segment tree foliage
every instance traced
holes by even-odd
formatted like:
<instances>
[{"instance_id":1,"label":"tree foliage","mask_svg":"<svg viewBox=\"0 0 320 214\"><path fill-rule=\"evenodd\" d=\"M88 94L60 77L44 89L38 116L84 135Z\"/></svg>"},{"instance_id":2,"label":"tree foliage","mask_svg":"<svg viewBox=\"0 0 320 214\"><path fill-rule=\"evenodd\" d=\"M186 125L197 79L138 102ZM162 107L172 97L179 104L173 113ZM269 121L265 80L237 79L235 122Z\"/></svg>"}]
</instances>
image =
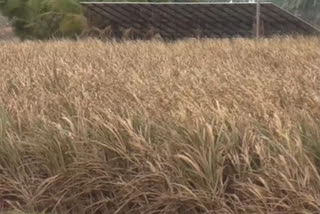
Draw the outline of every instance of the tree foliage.
<instances>
[{"instance_id":1,"label":"tree foliage","mask_svg":"<svg viewBox=\"0 0 320 214\"><path fill-rule=\"evenodd\" d=\"M320 27L320 1L318 0L292 0L288 1L285 1L282 6L282 7L286 8L290 11L308 21Z\"/></svg>"},{"instance_id":2,"label":"tree foliage","mask_svg":"<svg viewBox=\"0 0 320 214\"><path fill-rule=\"evenodd\" d=\"M51 37L68 36L74 36L87 26L86 18L83 15L83 10L78 1L79 0L5 0L1 7L1 12L10 19L18 35L22 38L31 38L46 39Z\"/></svg>"}]
</instances>

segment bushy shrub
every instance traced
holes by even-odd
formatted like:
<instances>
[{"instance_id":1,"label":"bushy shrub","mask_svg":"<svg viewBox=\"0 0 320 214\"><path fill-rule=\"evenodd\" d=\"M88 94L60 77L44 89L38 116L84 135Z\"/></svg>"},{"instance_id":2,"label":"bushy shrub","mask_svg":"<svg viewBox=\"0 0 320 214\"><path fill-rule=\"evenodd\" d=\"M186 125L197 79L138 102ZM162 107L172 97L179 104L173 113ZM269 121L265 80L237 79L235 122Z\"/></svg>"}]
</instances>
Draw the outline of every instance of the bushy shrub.
<instances>
[{"instance_id":1,"label":"bushy shrub","mask_svg":"<svg viewBox=\"0 0 320 214\"><path fill-rule=\"evenodd\" d=\"M83 14L83 10L78 0L9 0L5 0L1 7L1 11L10 19L16 31L17 35L23 39L46 39L54 37L68 36L73 37L87 27L87 21Z\"/></svg>"}]
</instances>

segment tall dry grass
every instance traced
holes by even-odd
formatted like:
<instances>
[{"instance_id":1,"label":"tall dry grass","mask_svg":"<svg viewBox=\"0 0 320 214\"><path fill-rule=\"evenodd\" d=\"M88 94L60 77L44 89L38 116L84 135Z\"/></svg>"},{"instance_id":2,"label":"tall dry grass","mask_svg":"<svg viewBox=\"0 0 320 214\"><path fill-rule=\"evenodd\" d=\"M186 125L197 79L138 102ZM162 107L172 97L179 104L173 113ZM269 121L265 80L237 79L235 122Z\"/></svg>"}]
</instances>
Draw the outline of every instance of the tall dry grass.
<instances>
[{"instance_id":1,"label":"tall dry grass","mask_svg":"<svg viewBox=\"0 0 320 214\"><path fill-rule=\"evenodd\" d=\"M243 39L229 40L190 40L173 43L145 42L103 43L93 39L80 42L64 41L12 43L0 43L0 209L4 212L13 210L34 213L141 213L152 214L169 213L288 214L311 214L320 213L320 195L319 76L319 42L317 38L274 38L257 42Z\"/></svg>"}]
</instances>

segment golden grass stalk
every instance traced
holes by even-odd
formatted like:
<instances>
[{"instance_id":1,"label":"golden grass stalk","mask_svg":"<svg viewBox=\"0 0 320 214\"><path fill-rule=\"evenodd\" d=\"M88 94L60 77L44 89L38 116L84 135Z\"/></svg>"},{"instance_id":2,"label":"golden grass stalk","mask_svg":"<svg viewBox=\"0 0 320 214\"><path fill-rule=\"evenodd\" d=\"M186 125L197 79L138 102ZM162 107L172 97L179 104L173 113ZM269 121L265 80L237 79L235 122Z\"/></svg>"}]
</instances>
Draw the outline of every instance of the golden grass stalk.
<instances>
[{"instance_id":1,"label":"golden grass stalk","mask_svg":"<svg viewBox=\"0 0 320 214\"><path fill-rule=\"evenodd\" d=\"M226 40L190 40L167 43L158 41L117 43L94 40L78 41L26 42L22 43L4 42L0 44L0 212L57 213L224 213L232 214L259 213L320 213L320 160L319 111L318 38L296 38L278 38L253 41L244 39Z\"/></svg>"}]
</instances>

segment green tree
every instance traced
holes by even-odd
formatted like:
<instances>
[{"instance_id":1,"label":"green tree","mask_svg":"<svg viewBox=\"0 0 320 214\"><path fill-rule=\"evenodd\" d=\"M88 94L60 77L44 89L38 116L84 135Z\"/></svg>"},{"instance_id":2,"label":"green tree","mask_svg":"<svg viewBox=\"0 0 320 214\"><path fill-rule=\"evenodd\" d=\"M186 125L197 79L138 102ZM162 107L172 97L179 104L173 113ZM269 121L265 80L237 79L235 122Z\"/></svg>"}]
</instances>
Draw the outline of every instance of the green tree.
<instances>
[{"instance_id":1,"label":"green tree","mask_svg":"<svg viewBox=\"0 0 320 214\"><path fill-rule=\"evenodd\" d=\"M6 0L0 4L0 9L3 14L4 15L8 17L14 24L15 30L16 28L16 33L20 36L21 36L24 34L22 33L28 30L23 27L27 24L26 20L28 15L28 12L25 10L26 6L26 1L20 0L9 0L11 1Z\"/></svg>"},{"instance_id":2,"label":"green tree","mask_svg":"<svg viewBox=\"0 0 320 214\"><path fill-rule=\"evenodd\" d=\"M4 15L6 15L12 22L18 35L23 39L29 38L46 39L53 37L68 36L72 37L79 33L86 28L87 24L86 18L83 15L83 10L78 0L5 0L0 9Z\"/></svg>"},{"instance_id":3,"label":"green tree","mask_svg":"<svg viewBox=\"0 0 320 214\"><path fill-rule=\"evenodd\" d=\"M318 0L288 0L284 1L283 7L285 7L291 10L294 9L299 9L306 10L317 7L320 3L320 1Z\"/></svg>"},{"instance_id":4,"label":"green tree","mask_svg":"<svg viewBox=\"0 0 320 214\"><path fill-rule=\"evenodd\" d=\"M296 15L299 16L307 21L308 21L320 27L320 1L318 0L287 0L283 3L282 7L292 12Z\"/></svg>"}]
</instances>

